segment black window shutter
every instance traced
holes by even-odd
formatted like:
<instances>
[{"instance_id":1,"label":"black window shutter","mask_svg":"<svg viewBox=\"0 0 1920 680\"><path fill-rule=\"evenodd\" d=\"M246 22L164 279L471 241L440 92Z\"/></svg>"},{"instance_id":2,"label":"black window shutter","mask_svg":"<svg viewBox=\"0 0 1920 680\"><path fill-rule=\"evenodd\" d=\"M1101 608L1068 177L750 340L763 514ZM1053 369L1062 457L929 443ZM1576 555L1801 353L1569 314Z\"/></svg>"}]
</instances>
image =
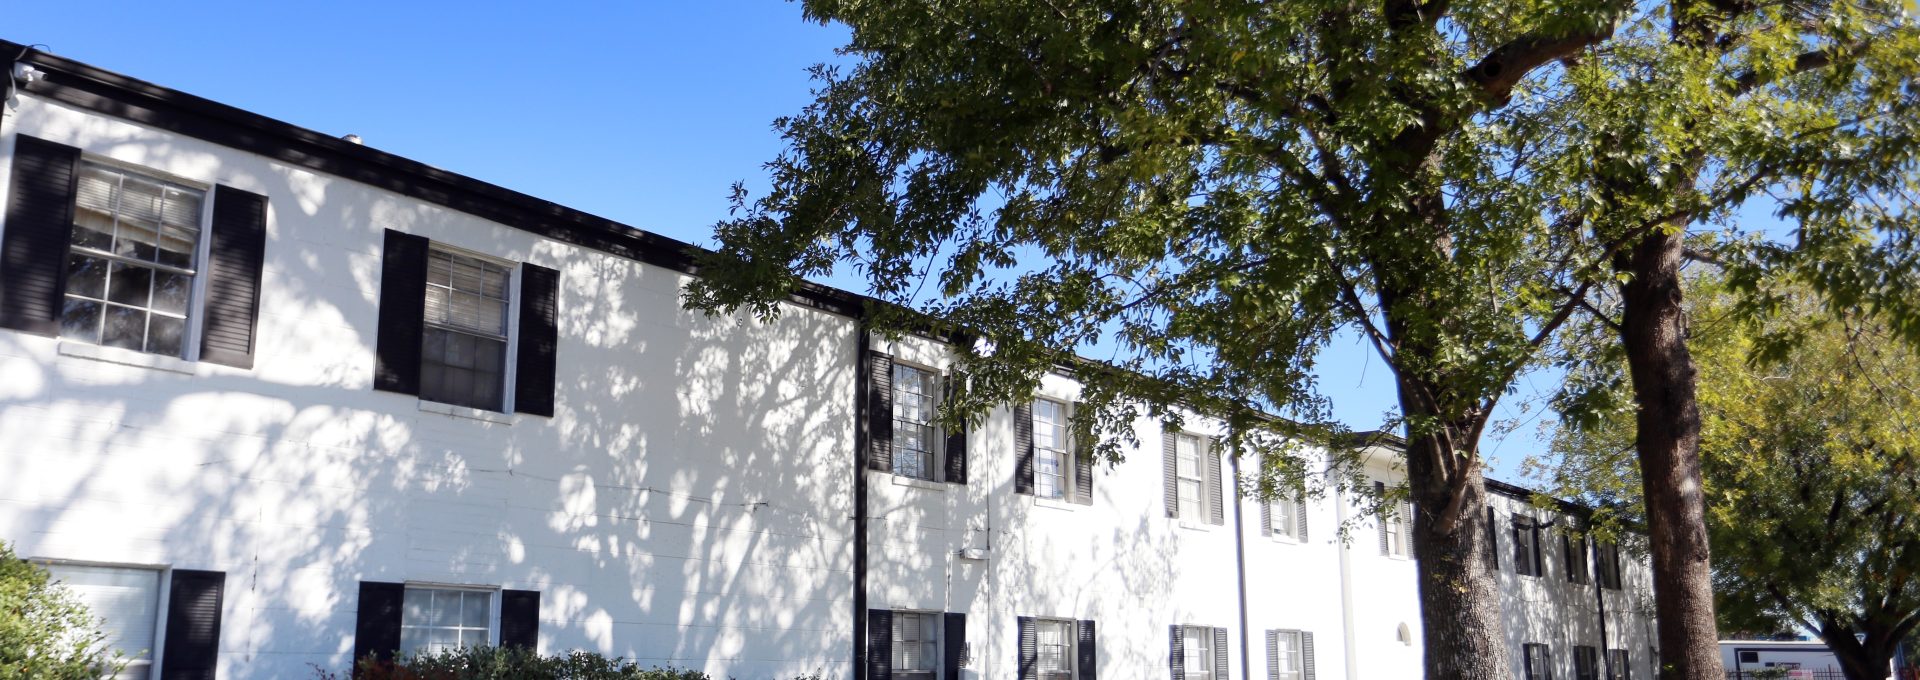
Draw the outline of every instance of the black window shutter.
<instances>
[{"instance_id":1,"label":"black window shutter","mask_svg":"<svg viewBox=\"0 0 1920 680\"><path fill-rule=\"evenodd\" d=\"M536 591L520 590L503 590L501 596L501 607L499 629L499 646L504 647L519 647L532 651L538 650L539 613L540 593Z\"/></svg>"},{"instance_id":2,"label":"black window shutter","mask_svg":"<svg viewBox=\"0 0 1920 680\"><path fill-rule=\"evenodd\" d=\"M1095 620L1079 620L1078 627L1077 661L1077 680L1097 680L1097 638Z\"/></svg>"},{"instance_id":3,"label":"black window shutter","mask_svg":"<svg viewBox=\"0 0 1920 680\"><path fill-rule=\"evenodd\" d=\"M523 264L519 310L519 332L515 371L514 411L548 417L554 416L557 361L557 304L559 289L559 271L530 264Z\"/></svg>"},{"instance_id":4,"label":"black window shutter","mask_svg":"<svg viewBox=\"0 0 1920 680\"><path fill-rule=\"evenodd\" d=\"M1171 680L1184 680L1184 656L1182 627L1178 625L1170 626L1170 660Z\"/></svg>"},{"instance_id":5,"label":"black window shutter","mask_svg":"<svg viewBox=\"0 0 1920 680\"><path fill-rule=\"evenodd\" d=\"M967 446L968 431L967 424L963 423L957 427L951 429L946 433L945 450L945 481L949 483L967 484L968 455ZM943 396L949 400L959 384L963 384L967 379L966 373L954 372L949 375L943 386Z\"/></svg>"},{"instance_id":6,"label":"black window shutter","mask_svg":"<svg viewBox=\"0 0 1920 680\"><path fill-rule=\"evenodd\" d=\"M1500 569L1499 562L1498 530L1494 507L1490 503L1487 508L1487 518L1486 527L1488 546L1488 557L1491 570L1497 573Z\"/></svg>"},{"instance_id":7,"label":"black window shutter","mask_svg":"<svg viewBox=\"0 0 1920 680\"><path fill-rule=\"evenodd\" d=\"M1017 677L1021 680L1038 680L1037 665L1037 634L1033 617L1016 617L1018 642L1017 651Z\"/></svg>"},{"instance_id":8,"label":"black window shutter","mask_svg":"<svg viewBox=\"0 0 1920 680\"><path fill-rule=\"evenodd\" d=\"M1209 514L1209 523L1215 525L1224 525L1224 486L1227 482L1223 477L1221 456L1209 447L1202 448L1202 453L1206 460L1207 478L1205 485L1208 494Z\"/></svg>"},{"instance_id":9,"label":"black window shutter","mask_svg":"<svg viewBox=\"0 0 1920 680\"><path fill-rule=\"evenodd\" d=\"M1228 631L1224 628L1214 628L1212 632L1214 640L1214 672L1213 677L1217 680L1224 680L1230 677L1230 667L1228 645Z\"/></svg>"},{"instance_id":10,"label":"black window shutter","mask_svg":"<svg viewBox=\"0 0 1920 680\"><path fill-rule=\"evenodd\" d=\"M1316 656L1314 638L1314 633L1307 631L1301 631L1301 662L1304 680L1316 680Z\"/></svg>"},{"instance_id":11,"label":"black window shutter","mask_svg":"<svg viewBox=\"0 0 1920 680\"><path fill-rule=\"evenodd\" d=\"M868 656L868 680L891 680L892 610L870 609L868 613L868 642L867 646Z\"/></svg>"},{"instance_id":12,"label":"black window shutter","mask_svg":"<svg viewBox=\"0 0 1920 680\"><path fill-rule=\"evenodd\" d=\"M172 570L165 630L165 640L159 679L164 680L213 680L216 676L222 615L224 572L183 570Z\"/></svg>"},{"instance_id":13,"label":"black window shutter","mask_svg":"<svg viewBox=\"0 0 1920 680\"><path fill-rule=\"evenodd\" d=\"M1177 455L1177 433L1170 431L1163 431L1163 445L1164 501L1168 517L1175 518L1179 516Z\"/></svg>"},{"instance_id":14,"label":"black window shutter","mask_svg":"<svg viewBox=\"0 0 1920 680\"><path fill-rule=\"evenodd\" d=\"M1391 554L1389 536L1388 519L1384 513L1377 515L1380 554L1384 556ZM1375 481L1374 486L1376 497L1381 499L1380 506L1385 507L1384 497L1385 493L1385 482Z\"/></svg>"},{"instance_id":15,"label":"black window shutter","mask_svg":"<svg viewBox=\"0 0 1920 680\"><path fill-rule=\"evenodd\" d=\"M1307 511L1308 505L1306 501L1306 497L1303 493L1295 505L1296 539L1303 544L1309 540Z\"/></svg>"},{"instance_id":16,"label":"black window shutter","mask_svg":"<svg viewBox=\"0 0 1920 680\"><path fill-rule=\"evenodd\" d=\"M245 369L252 369L257 345L257 321L266 235L267 201L265 196L222 185L214 189L212 219L210 225L205 310L200 360Z\"/></svg>"},{"instance_id":17,"label":"black window shutter","mask_svg":"<svg viewBox=\"0 0 1920 680\"><path fill-rule=\"evenodd\" d=\"M1093 501L1095 469L1094 452L1095 448L1093 435L1090 426L1083 431L1076 425L1072 442L1075 454L1074 469L1073 502L1083 505L1091 505ZM1091 417L1081 413L1081 404L1075 404L1075 416Z\"/></svg>"},{"instance_id":18,"label":"black window shutter","mask_svg":"<svg viewBox=\"0 0 1920 680\"><path fill-rule=\"evenodd\" d=\"M1266 633L1266 656L1268 667L1267 676L1269 680L1279 680L1279 664L1278 643L1279 631L1269 629Z\"/></svg>"},{"instance_id":19,"label":"black window shutter","mask_svg":"<svg viewBox=\"0 0 1920 680\"><path fill-rule=\"evenodd\" d=\"M1272 512L1273 501L1269 500L1260 500L1261 517L1260 522L1261 536L1270 536L1273 534L1272 523L1273 525Z\"/></svg>"},{"instance_id":20,"label":"black window shutter","mask_svg":"<svg viewBox=\"0 0 1920 680\"><path fill-rule=\"evenodd\" d=\"M0 225L0 326L47 336L58 335L77 184L80 149L24 135L16 135L13 165L4 223Z\"/></svg>"},{"instance_id":21,"label":"black window shutter","mask_svg":"<svg viewBox=\"0 0 1920 680\"><path fill-rule=\"evenodd\" d=\"M966 615L962 613L944 613L943 621L944 627L942 637L943 673L941 677L947 680L959 680L960 672L966 658L967 644Z\"/></svg>"},{"instance_id":22,"label":"black window shutter","mask_svg":"<svg viewBox=\"0 0 1920 680\"><path fill-rule=\"evenodd\" d=\"M375 390L417 395L420 390L424 305L429 239L387 229L384 242L376 346Z\"/></svg>"},{"instance_id":23,"label":"black window shutter","mask_svg":"<svg viewBox=\"0 0 1920 680\"><path fill-rule=\"evenodd\" d=\"M1542 555L1544 551L1541 543L1542 539L1541 524L1536 521L1531 524L1532 562L1532 573L1537 576L1543 576L1544 572Z\"/></svg>"},{"instance_id":24,"label":"black window shutter","mask_svg":"<svg viewBox=\"0 0 1920 680\"><path fill-rule=\"evenodd\" d=\"M890 355L878 352L869 352L868 360L869 382L867 410L868 426L867 455L868 469L892 471L893 423L893 387L892 383L893 361Z\"/></svg>"},{"instance_id":25,"label":"black window shutter","mask_svg":"<svg viewBox=\"0 0 1920 680\"><path fill-rule=\"evenodd\" d=\"M1015 478L1015 492L1030 495L1034 493L1034 459L1035 451L1032 408L1031 403L1022 403L1014 406L1014 446L1016 455Z\"/></svg>"},{"instance_id":26,"label":"black window shutter","mask_svg":"<svg viewBox=\"0 0 1920 680\"><path fill-rule=\"evenodd\" d=\"M361 660L371 656L380 661L392 661L400 646L401 616L405 584L361 581L359 591L358 610L356 618L354 661L356 665Z\"/></svg>"}]
</instances>

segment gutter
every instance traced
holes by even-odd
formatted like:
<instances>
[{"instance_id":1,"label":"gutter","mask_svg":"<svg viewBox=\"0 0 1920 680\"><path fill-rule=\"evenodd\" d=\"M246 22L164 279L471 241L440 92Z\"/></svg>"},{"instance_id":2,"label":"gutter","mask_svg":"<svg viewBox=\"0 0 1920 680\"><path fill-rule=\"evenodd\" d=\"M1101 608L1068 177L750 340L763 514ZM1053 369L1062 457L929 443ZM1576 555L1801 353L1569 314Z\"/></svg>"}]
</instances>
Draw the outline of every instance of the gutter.
<instances>
[{"instance_id":1,"label":"gutter","mask_svg":"<svg viewBox=\"0 0 1920 680\"><path fill-rule=\"evenodd\" d=\"M865 473L869 434L868 418L863 417L870 390L869 378L870 370L869 364L870 336L866 323L856 324L859 335L857 342L855 405L856 431L854 455L850 456L854 485L853 595L852 680L867 680L867 630L868 487Z\"/></svg>"}]
</instances>

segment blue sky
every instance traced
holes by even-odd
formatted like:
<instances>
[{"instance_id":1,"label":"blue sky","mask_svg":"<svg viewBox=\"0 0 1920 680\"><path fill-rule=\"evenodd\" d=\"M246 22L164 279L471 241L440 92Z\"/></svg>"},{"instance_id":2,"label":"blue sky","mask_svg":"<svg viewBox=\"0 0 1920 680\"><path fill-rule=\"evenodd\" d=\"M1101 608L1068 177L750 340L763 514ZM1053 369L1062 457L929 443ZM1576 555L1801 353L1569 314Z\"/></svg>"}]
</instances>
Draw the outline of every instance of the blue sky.
<instances>
[{"instance_id":1,"label":"blue sky","mask_svg":"<svg viewBox=\"0 0 1920 680\"><path fill-rule=\"evenodd\" d=\"M136 3L44 3L9 14L2 38L46 45L51 52L330 134L359 134L368 145L682 240L710 245L712 224L725 216L729 185L739 180L754 188L766 185L761 165L781 149L770 123L810 101L807 66L831 59L848 34L844 28L805 22L796 3L772 1L533 3L459 3L385 2L278 3L256 2ZM1394 402L1390 373L1356 338L1332 346L1322 364L1322 387L1334 400L1337 417L1358 430L1377 427ZM1507 442L1487 441L1494 476L1518 482L1517 463L1538 450L1537 411ZM1508 402L1506 417L1520 417L1513 404L1552 387L1552 377L1531 376ZM827 281L847 288L857 281Z\"/></svg>"}]
</instances>

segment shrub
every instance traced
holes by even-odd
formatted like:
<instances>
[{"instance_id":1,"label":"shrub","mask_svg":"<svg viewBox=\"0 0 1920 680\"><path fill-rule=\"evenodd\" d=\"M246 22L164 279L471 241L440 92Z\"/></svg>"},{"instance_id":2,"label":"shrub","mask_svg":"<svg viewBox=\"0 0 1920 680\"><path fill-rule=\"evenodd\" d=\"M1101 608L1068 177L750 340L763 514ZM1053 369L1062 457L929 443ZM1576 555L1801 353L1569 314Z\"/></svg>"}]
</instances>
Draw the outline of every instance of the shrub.
<instances>
[{"instance_id":1,"label":"shrub","mask_svg":"<svg viewBox=\"0 0 1920 680\"><path fill-rule=\"evenodd\" d=\"M97 622L71 592L51 580L45 569L16 557L10 544L0 541L0 680L90 680L112 676L125 666L119 655L108 650Z\"/></svg>"},{"instance_id":2,"label":"shrub","mask_svg":"<svg viewBox=\"0 0 1920 680\"><path fill-rule=\"evenodd\" d=\"M645 667L619 657L609 658L593 652L573 651L563 655L544 656L519 648L471 647L418 655L390 662L362 659L357 665L359 680L712 680L706 673L697 670ZM345 680L335 673L315 667L315 680Z\"/></svg>"}]
</instances>

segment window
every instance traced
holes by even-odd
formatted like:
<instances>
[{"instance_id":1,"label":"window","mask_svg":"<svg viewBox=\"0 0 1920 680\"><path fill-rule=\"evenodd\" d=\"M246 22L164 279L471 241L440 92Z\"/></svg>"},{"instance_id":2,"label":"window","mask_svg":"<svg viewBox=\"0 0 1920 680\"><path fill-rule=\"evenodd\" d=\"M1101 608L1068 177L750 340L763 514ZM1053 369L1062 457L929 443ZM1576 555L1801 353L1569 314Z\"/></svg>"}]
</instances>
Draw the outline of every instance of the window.
<instances>
[{"instance_id":1,"label":"window","mask_svg":"<svg viewBox=\"0 0 1920 680\"><path fill-rule=\"evenodd\" d=\"M1035 496L1043 498L1064 498L1071 494L1070 453L1067 406L1059 402L1041 399L1034 402L1033 407Z\"/></svg>"},{"instance_id":2,"label":"window","mask_svg":"<svg viewBox=\"0 0 1920 680\"><path fill-rule=\"evenodd\" d=\"M935 420L937 413L937 390L936 379L931 371L896 362L893 366L893 429L894 443L892 461L894 474L921 479L932 480L935 471L934 450L937 434Z\"/></svg>"},{"instance_id":3,"label":"window","mask_svg":"<svg viewBox=\"0 0 1920 680\"><path fill-rule=\"evenodd\" d=\"M1589 580L1588 555L1586 550L1587 542L1585 537L1574 538L1563 534L1562 539L1563 548L1569 581L1578 584L1587 584Z\"/></svg>"},{"instance_id":4,"label":"window","mask_svg":"<svg viewBox=\"0 0 1920 680\"><path fill-rule=\"evenodd\" d=\"M47 568L52 579L61 582L100 622L100 632L105 635L104 648L119 652L129 661L117 679L143 679L151 676L158 621L161 571L151 569L61 564L49 564Z\"/></svg>"},{"instance_id":5,"label":"window","mask_svg":"<svg viewBox=\"0 0 1920 680\"><path fill-rule=\"evenodd\" d=\"M90 343L176 357L185 357L190 304L196 273L205 192L96 163L82 162L79 172L74 226L67 258L66 284L60 336Z\"/></svg>"},{"instance_id":6,"label":"window","mask_svg":"<svg viewBox=\"0 0 1920 680\"><path fill-rule=\"evenodd\" d=\"M1595 542L1596 574L1600 587L1617 590L1622 588L1621 581L1619 548L1616 543Z\"/></svg>"},{"instance_id":7,"label":"window","mask_svg":"<svg viewBox=\"0 0 1920 680\"><path fill-rule=\"evenodd\" d=\"M1184 680L1212 680L1215 671L1213 667L1215 658L1213 648L1214 640L1213 627L1185 626L1182 631Z\"/></svg>"},{"instance_id":8,"label":"window","mask_svg":"<svg viewBox=\"0 0 1920 680\"><path fill-rule=\"evenodd\" d=\"M484 590L406 587L404 594L401 623L401 646L399 651L402 656L492 644L493 592Z\"/></svg>"},{"instance_id":9,"label":"window","mask_svg":"<svg viewBox=\"0 0 1920 680\"><path fill-rule=\"evenodd\" d=\"M1270 529L1274 536L1284 537L1296 541L1305 540L1300 531L1304 516L1305 508L1303 501L1295 499L1280 499L1271 503L1270 520Z\"/></svg>"},{"instance_id":10,"label":"window","mask_svg":"<svg viewBox=\"0 0 1920 680\"><path fill-rule=\"evenodd\" d=\"M1205 516L1202 509L1205 469L1203 462L1205 447L1199 436L1181 433L1176 439L1178 517L1199 519Z\"/></svg>"},{"instance_id":11,"label":"window","mask_svg":"<svg viewBox=\"0 0 1920 680\"><path fill-rule=\"evenodd\" d=\"M1270 661L1273 665L1275 677L1279 680L1304 680L1304 670L1301 633L1298 631L1281 630L1272 632L1270 643L1273 648L1270 652Z\"/></svg>"},{"instance_id":12,"label":"window","mask_svg":"<svg viewBox=\"0 0 1920 680\"><path fill-rule=\"evenodd\" d=\"M1513 528L1515 543L1515 573L1533 577L1542 575L1539 541L1540 535L1538 524L1531 518L1516 516L1513 521Z\"/></svg>"},{"instance_id":13,"label":"window","mask_svg":"<svg viewBox=\"0 0 1920 680\"><path fill-rule=\"evenodd\" d=\"M1608 680L1631 680L1630 663L1627 650L1623 649L1609 649L1607 653L1609 665L1607 670Z\"/></svg>"},{"instance_id":14,"label":"window","mask_svg":"<svg viewBox=\"0 0 1920 680\"><path fill-rule=\"evenodd\" d=\"M1524 680L1553 680L1552 668L1548 645L1533 643L1523 645L1524 665Z\"/></svg>"},{"instance_id":15,"label":"window","mask_svg":"<svg viewBox=\"0 0 1920 680\"><path fill-rule=\"evenodd\" d=\"M1375 481L1374 486L1376 494L1382 499L1381 503L1382 513L1378 518L1380 531L1381 555L1406 558L1410 553L1410 533L1409 529L1411 516L1410 505L1402 500L1391 504L1392 517L1385 516L1385 510L1390 506L1385 499L1387 490L1385 482Z\"/></svg>"},{"instance_id":16,"label":"window","mask_svg":"<svg viewBox=\"0 0 1920 680\"><path fill-rule=\"evenodd\" d=\"M436 247L429 251L425 309L420 397L432 401L493 411L504 411L504 378L506 370L508 307L512 269L508 266Z\"/></svg>"},{"instance_id":17,"label":"window","mask_svg":"<svg viewBox=\"0 0 1920 680\"><path fill-rule=\"evenodd\" d=\"M938 628L933 614L913 612L895 612L893 616L892 671L895 676L904 676L912 678L931 678L935 672L935 665L938 658Z\"/></svg>"},{"instance_id":18,"label":"window","mask_svg":"<svg viewBox=\"0 0 1920 680\"><path fill-rule=\"evenodd\" d=\"M1574 673L1575 680L1599 680L1599 663L1598 650L1590 646L1575 646L1574 651L1575 668Z\"/></svg>"},{"instance_id":19,"label":"window","mask_svg":"<svg viewBox=\"0 0 1920 680\"><path fill-rule=\"evenodd\" d=\"M1075 646L1077 639L1075 632L1075 622L1063 620L1036 620L1037 670L1039 680L1072 680L1076 677L1074 668L1076 661Z\"/></svg>"}]
</instances>

